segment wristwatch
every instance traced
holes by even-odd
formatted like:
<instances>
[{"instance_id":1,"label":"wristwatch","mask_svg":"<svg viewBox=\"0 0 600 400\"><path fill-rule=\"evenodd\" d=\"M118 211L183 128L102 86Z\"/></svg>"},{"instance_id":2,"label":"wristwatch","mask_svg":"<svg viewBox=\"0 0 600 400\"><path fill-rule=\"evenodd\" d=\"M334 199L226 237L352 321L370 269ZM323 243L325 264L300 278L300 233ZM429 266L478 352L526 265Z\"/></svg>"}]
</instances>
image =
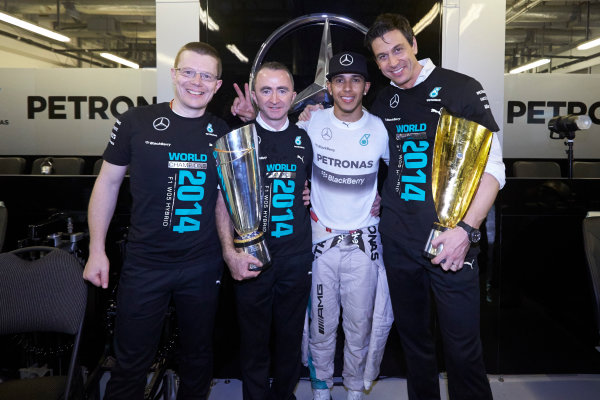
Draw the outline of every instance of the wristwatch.
<instances>
[{"instance_id":1,"label":"wristwatch","mask_svg":"<svg viewBox=\"0 0 600 400\"><path fill-rule=\"evenodd\" d=\"M456 224L467 232L470 243L471 243L475 244L479 242L481 238L481 232L477 229L467 224L463 221L460 221Z\"/></svg>"}]
</instances>

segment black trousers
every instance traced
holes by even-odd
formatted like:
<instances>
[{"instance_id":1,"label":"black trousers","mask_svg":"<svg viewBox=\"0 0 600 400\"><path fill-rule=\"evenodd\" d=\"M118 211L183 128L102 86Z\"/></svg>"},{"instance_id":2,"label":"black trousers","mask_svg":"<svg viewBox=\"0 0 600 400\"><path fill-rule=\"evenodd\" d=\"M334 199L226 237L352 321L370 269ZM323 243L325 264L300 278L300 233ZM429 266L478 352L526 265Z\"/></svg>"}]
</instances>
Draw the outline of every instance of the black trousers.
<instances>
[{"instance_id":1,"label":"black trousers","mask_svg":"<svg viewBox=\"0 0 600 400\"><path fill-rule=\"evenodd\" d=\"M434 341L431 324L431 303L433 295L442 336L448 380L449 397L453 400L480 400L493 399L483 360L480 336L480 318L479 269L475 257L469 254L462 269L457 272L446 272L436 265L432 265L428 259L421 255L422 249L410 249L403 247L390 236L382 235L383 257L387 275L395 321L407 362L407 380L409 400L440 400L439 382Z\"/></svg>"},{"instance_id":2,"label":"black trousers","mask_svg":"<svg viewBox=\"0 0 600 400\"><path fill-rule=\"evenodd\" d=\"M262 400L271 399L282 400L295 399L294 392L301 372L301 346L305 316L311 287L311 276L312 252L288 258L273 258L271 267L264 271L256 278L251 280L236 282L235 287L236 300L241 340L240 356L243 385L243 399L248 400ZM269 375L272 360L273 380L271 388L269 384ZM272 336L273 357L270 353Z\"/></svg>"},{"instance_id":3,"label":"black trousers","mask_svg":"<svg viewBox=\"0 0 600 400\"><path fill-rule=\"evenodd\" d=\"M115 399L132 400L143 399L148 370L155 356L169 303L172 297L175 304L181 349L179 363L180 384L177 399L207 399L212 377L212 340L219 289L223 266L220 256L199 265L182 268L151 268L135 266L125 261L119 282L114 344L117 362L107 386L105 399Z\"/></svg>"}]
</instances>

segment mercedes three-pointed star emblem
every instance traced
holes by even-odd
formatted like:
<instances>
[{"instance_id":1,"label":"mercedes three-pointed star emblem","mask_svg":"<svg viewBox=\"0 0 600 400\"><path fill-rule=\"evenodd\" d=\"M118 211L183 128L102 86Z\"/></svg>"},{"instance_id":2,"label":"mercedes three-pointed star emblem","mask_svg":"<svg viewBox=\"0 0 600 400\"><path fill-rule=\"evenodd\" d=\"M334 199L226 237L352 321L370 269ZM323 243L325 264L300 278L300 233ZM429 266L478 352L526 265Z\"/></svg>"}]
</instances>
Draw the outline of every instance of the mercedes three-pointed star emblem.
<instances>
[{"instance_id":1,"label":"mercedes three-pointed star emblem","mask_svg":"<svg viewBox=\"0 0 600 400\"><path fill-rule=\"evenodd\" d=\"M343 54L340 58L340 64L343 66L348 66L352 65L353 61L353 57L349 54L345 53L347 54Z\"/></svg>"},{"instance_id":2,"label":"mercedes three-pointed star emblem","mask_svg":"<svg viewBox=\"0 0 600 400\"><path fill-rule=\"evenodd\" d=\"M281 38L291 32L306 26L323 24L324 25L316 71L314 82L297 95L290 111L292 113L304 108L306 104L313 103L320 103L326 100L328 96L326 86L327 79L326 76L329 71L329 60L332 56L332 49L330 27L330 23L337 25L347 26L360 32L365 35L368 30L365 26L347 17L334 14L310 14L295 19L281 26L272 33L261 46L259 51L256 56L252 66L250 78L250 87L252 87L256 72L262 63L267 52L272 45Z\"/></svg>"},{"instance_id":3,"label":"mercedes three-pointed star emblem","mask_svg":"<svg viewBox=\"0 0 600 400\"><path fill-rule=\"evenodd\" d=\"M153 122L153 126L155 130L162 131L166 130L169 127L170 123L169 119L166 117L157 117Z\"/></svg>"},{"instance_id":4,"label":"mercedes three-pointed star emblem","mask_svg":"<svg viewBox=\"0 0 600 400\"><path fill-rule=\"evenodd\" d=\"M390 103L389 104L391 108L396 108L399 104L400 98L399 100L399 96L397 93L390 99Z\"/></svg>"}]
</instances>

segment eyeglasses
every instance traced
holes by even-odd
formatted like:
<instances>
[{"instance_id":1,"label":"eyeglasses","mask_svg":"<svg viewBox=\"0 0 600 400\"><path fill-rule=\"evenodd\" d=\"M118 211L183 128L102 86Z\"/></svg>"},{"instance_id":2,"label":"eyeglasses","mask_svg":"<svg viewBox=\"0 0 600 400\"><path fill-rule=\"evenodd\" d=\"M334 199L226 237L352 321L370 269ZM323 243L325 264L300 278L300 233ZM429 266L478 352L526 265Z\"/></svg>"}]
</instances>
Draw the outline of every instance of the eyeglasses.
<instances>
[{"instance_id":1,"label":"eyeglasses","mask_svg":"<svg viewBox=\"0 0 600 400\"><path fill-rule=\"evenodd\" d=\"M175 68L175 69L180 75L186 79L193 79L198 75L199 75L201 80L207 82L213 82L217 80L217 76L207 72L202 72L196 71L190 68Z\"/></svg>"}]
</instances>

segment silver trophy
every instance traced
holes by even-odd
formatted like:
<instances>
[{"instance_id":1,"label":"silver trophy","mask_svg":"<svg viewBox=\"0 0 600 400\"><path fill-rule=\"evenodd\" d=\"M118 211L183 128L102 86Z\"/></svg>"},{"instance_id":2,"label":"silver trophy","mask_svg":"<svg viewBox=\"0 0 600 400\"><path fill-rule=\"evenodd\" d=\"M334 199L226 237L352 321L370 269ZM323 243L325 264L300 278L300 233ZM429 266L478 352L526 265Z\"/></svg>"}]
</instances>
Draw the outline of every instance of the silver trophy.
<instances>
[{"instance_id":1,"label":"silver trophy","mask_svg":"<svg viewBox=\"0 0 600 400\"><path fill-rule=\"evenodd\" d=\"M262 268L252 264L249 270L262 270L270 264L270 255L265 242L265 236L260 228L262 206L260 201L263 197L257 147L258 140L254 124L249 124L232 131L218 139L215 143L215 154L222 190L237 235L234 239L234 246L255 257L263 263Z\"/></svg>"}]
</instances>

